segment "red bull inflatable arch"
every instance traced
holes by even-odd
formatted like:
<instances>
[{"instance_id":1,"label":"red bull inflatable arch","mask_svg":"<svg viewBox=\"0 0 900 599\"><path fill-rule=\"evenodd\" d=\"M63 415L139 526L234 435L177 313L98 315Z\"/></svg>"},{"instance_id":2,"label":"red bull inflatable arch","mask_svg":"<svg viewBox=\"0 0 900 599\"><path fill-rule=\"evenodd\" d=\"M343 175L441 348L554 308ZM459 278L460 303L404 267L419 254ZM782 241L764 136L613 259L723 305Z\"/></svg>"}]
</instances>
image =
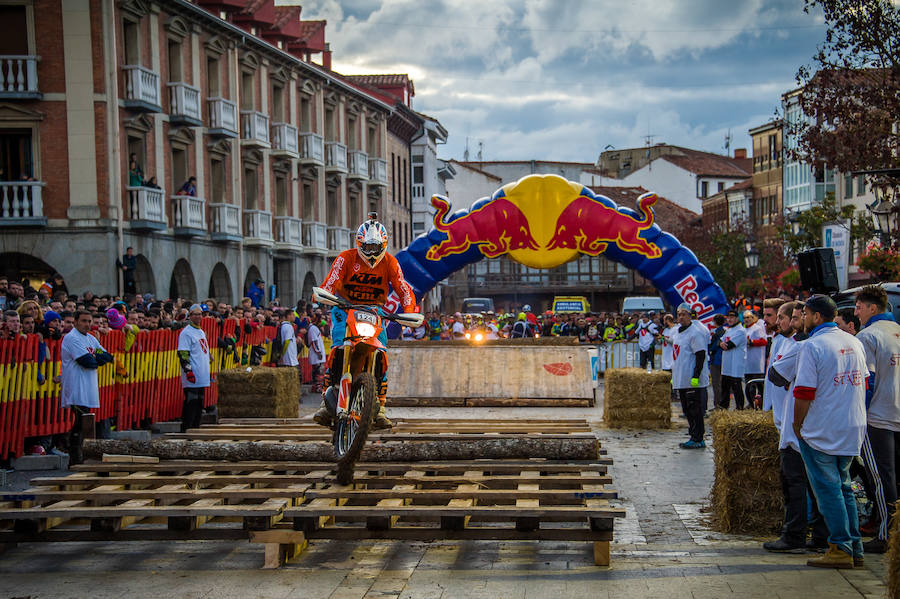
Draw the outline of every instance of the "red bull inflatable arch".
<instances>
[{"instance_id":1,"label":"red bull inflatable arch","mask_svg":"<svg viewBox=\"0 0 900 599\"><path fill-rule=\"evenodd\" d=\"M708 325L715 313L725 313L728 307L724 293L695 255L672 235L661 230L654 222L653 206L658 197L653 193L645 194L638 199L639 212L623 207L579 184L555 175L529 175L516 182L505 185L488 197L478 200L469 208L450 213L451 203L444 197L434 196L430 202L437 210L433 229L417 238L396 256L407 280L420 298L452 273L479 260L507 254L515 261L533 268L553 268L577 258L582 254L596 256L601 254L636 271L651 282L673 307L687 302Z\"/></svg>"}]
</instances>

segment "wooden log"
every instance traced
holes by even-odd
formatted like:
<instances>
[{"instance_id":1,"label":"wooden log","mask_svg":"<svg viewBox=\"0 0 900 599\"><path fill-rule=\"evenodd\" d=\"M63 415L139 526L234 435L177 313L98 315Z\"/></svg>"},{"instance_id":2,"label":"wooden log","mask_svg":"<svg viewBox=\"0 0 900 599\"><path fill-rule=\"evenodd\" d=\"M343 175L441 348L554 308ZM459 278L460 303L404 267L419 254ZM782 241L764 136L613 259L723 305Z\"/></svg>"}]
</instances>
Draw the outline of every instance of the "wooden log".
<instances>
[{"instance_id":1,"label":"wooden log","mask_svg":"<svg viewBox=\"0 0 900 599\"><path fill-rule=\"evenodd\" d=\"M361 462L407 462L452 460L537 458L579 460L594 460L600 456L598 440L593 436L535 436L512 438L492 438L456 440L451 437L423 442L410 441L369 444L362 453ZM96 439L84 441L84 453L86 457L99 458L104 454L155 456L163 460L266 461L313 461L330 462L334 459L332 443L318 442L297 443L240 441L232 442L177 440L160 439L147 441Z\"/></svg>"}]
</instances>

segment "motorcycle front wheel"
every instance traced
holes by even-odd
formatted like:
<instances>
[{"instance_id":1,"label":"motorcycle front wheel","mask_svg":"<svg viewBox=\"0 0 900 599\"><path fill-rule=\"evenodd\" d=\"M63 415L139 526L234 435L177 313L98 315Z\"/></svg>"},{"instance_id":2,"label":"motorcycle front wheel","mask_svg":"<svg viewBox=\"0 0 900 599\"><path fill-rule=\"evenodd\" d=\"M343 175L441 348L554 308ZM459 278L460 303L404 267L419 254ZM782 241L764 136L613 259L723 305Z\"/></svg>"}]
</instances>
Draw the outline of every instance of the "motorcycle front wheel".
<instances>
[{"instance_id":1,"label":"motorcycle front wheel","mask_svg":"<svg viewBox=\"0 0 900 599\"><path fill-rule=\"evenodd\" d=\"M337 461L337 479L342 484L349 484L353 478L353 467L359 456L364 446L373 421L375 404L377 400L375 379L371 373L366 372L361 374L352 382L347 415L338 419L334 434L334 441L335 457Z\"/></svg>"}]
</instances>

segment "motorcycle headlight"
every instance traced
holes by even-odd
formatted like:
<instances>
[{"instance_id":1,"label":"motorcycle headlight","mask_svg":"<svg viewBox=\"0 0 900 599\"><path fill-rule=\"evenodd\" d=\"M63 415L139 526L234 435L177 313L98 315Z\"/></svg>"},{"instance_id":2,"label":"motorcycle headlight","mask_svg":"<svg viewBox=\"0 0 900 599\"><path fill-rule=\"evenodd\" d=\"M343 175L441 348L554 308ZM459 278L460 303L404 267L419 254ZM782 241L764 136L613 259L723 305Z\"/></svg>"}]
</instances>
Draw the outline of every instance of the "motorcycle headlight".
<instances>
[{"instance_id":1,"label":"motorcycle headlight","mask_svg":"<svg viewBox=\"0 0 900 599\"><path fill-rule=\"evenodd\" d=\"M483 334L479 333L478 332L475 336L475 341L478 342L482 341L484 337Z\"/></svg>"},{"instance_id":2,"label":"motorcycle headlight","mask_svg":"<svg viewBox=\"0 0 900 599\"><path fill-rule=\"evenodd\" d=\"M372 324L366 323L357 322L356 327L357 335L365 337L374 337L376 334L376 329Z\"/></svg>"}]
</instances>

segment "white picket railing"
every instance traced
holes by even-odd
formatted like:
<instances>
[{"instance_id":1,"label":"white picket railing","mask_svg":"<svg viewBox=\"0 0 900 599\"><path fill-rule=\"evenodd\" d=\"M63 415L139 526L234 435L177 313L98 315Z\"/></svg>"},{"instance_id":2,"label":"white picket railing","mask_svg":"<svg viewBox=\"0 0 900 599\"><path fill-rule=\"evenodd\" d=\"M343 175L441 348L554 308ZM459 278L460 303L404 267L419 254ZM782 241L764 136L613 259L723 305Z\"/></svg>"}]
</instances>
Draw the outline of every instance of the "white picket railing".
<instances>
[{"instance_id":1,"label":"white picket railing","mask_svg":"<svg viewBox=\"0 0 900 599\"><path fill-rule=\"evenodd\" d=\"M326 156L326 166L332 169L347 172L347 149L345 145L337 142L325 142Z\"/></svg>"},{"instance_id":2,"label":"white picket railing","mask_svg":"<svg viewBox=\"0 0 900 599\"><path fill-rule=\"evenodd\" d=\"M185 83L181 82L168 83L170 98L169 112L170 118L184 117L198 121L202 120L200 100L200 90Z\"/></svg>"},{"instance_id":3,"label":"white picket railing","mask_svg":"<svg viewBox=\"0 0 900 599\"><path fill-rule=\"evenodd\" d=\"M386 186L388 182L387 177L387 163L385 159L379 158L369 158L368 162L369 180L370 184L381 185Z\"/></svg>"},{"instance_id":4,"label":"white picket railing","mask_svg":"<svg viewBox=\"0 0 900 599\"><path fill-rule=\"evenodd\" d=\"M300 134L301 143L300 148L301 152L300 155L301 159L322 164L324 163L324 141L321 135L309 132Z\"/></svg>"},{"instance_id":5,"label":"white picket railing","mask_svg":"<svg viewBox=\"0 0 900 599\"><path fill-rule=\"evenodd\" d=\"M126 187L126 191L128 196L129 214L129 218L133 220L153 222L167 224L164 200L164 193L163 189L143 187Z\"/></svg>"},{"instance_id":6,"label":"white picket railing","mask_svg":"<svg viewBox=\"0 0 900 599\"><path fill-rule=\"evenodd\" d=\"M210 119L209 128L227 131L238 134L237 113L237 109L235 103L220 97L208 98L208 106Z\"/></svg>"},{"instance_id":7,"label":"white picket railing","mask_svg":"<svg viewBox=\"0 0 900 599\"><path fill-rule=\"evenodd\" d=\"M349 154L349 171L348 176L353 178L369 179L368 157L366 153L361 151L351 151Z\"/></svg>"},{"instance_id":8,"label":"white picket railing","mask_svg":"<svg viewBox=\"0 0 900 599\"><path fill-rule=\"evenodd\" d=\"M235 205L224 203L212 203L210 206L210 217L212 221L212 225L211 232L215 234L237 237L241 236L240 213L240 208Z\"/></svg>"},{"instance_id":9,"label":"white picket railing","mask_svg":"<svg viewBox=\"0 0 900 599\"><path fill-rule=\"evenodd\" d=\"M302 226L303 230L303 243L307 250L319 250L324 251L328 249L327 234L327 227L324 223L314 222L304 222Z\"/></svg>"},{"instance_id":10,"label":"white picket railing","mask_svg":"<svg viewBox=\"0 0 900 599\"><path fill-rule=\"evenodd\" d=\"M159 74L142 66L129 65L122 68L125 73L125 99L133 101L141 101L151 105L160 106L160 79Z\"/></svg>"},{"instance_id":11,"label":"white picket railing","mask_svg":"<svg viewBox=\"0 0 900 599\"><path fill-rule=\"evenodd\" d=\"M296 217L284 216L275 216L276 230L276 243L286 248L299 249L303 246L302 231L302 220Z\"/></svg>"},{"instance_id":12,"label":"white picket railing","mask_svg":"<svg viewBox=\"0 0 900 599\"><path fill-rule=\"evenodd\" d=\"M13 224L17 221L43 219L42 188L45 183L37 181L19 181L17 182L0 182L0 223L5 224Z\"/></svg>"},{"instance_id":13,"label":"white picket railing","mask_svg":"<svg viewBox=\"0 0 900 599\"><path fill-rule=\"evenodd\" d=\"M241 111L242 131L242 139L254 142L265 147L269 147L269 116L255 111Z\"/></svg>"},{"instance_id":14,"label":"white picket railing","mask_svg":"<svg viewBox=\"0 0 900 599\"><path fill-rule=\"evenodd\" d=\"M298 141L297 128L287 123L272 123L272 149L283 152L289 153L295 156L298 156Z\"/></svg>"},{"instance_id":15,"label":"white picket railing","mask_svg":"<svg viewBox=\"0 0 900 599\"><path fill-rule=\"evenodd\" d=\"M0 55L0 93L38 93L37 63L40 57L34 55Z\"/></svg>"},{"instance_id":16,"label":"white picket railing","mask_svg":"<svg viewBox=\"0 0 900 599\"><path fill-rule=\"evenodd\" d=\"M327 226L327 233L328 249L332 251L343 251L352 247L350 238L351 230L347 228L334 226Z\"/></svg>"},{"instance_id":17,"label":"white picket railing","mask_svg":"<svg viewBox=\"0 0 900 599\"><path fill-rule=\"evenodd\" d=\"M245 244L252 245L269 245L273 242L272 229L272 213L260 210L244 210L244 228Z\"/></svg>"},{"instance_id":18,"label":"white picket railing","mask_svg":"<svg viewBox=\"0 0 900 599\"><path fill-rule=\"evenodd\" d=\"M183 229L193 229L206 231L205 203L204 199L191 196L178 195L170 197L173 203L174 228Z\"/></svg>"}]
</instances>

